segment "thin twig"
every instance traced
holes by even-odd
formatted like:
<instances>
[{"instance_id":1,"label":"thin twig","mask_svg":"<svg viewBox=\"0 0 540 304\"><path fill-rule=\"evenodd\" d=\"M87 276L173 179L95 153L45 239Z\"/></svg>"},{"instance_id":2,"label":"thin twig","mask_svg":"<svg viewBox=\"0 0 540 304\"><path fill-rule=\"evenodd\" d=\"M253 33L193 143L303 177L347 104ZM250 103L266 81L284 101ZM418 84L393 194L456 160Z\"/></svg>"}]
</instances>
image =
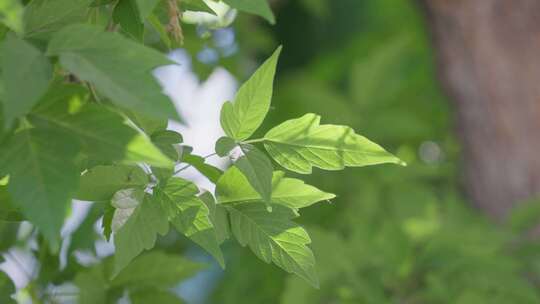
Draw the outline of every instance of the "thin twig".
<instances>
[{"instance_id":1,"label":"thin twig","mask_svg":"<svg viewBox=\"0 0 540 304\"><path fill-rule=\"evenodd\" d=\"M92 84L85 82L85 83L92 95L94 99L97 103L101 103L101 100Z\"/></svg>"},{"instance_id":2,"label":"thin twig","mask_svg":"<svg viewBox=\"0 0 540 304\"><path fill-rule=\"evenodd\" d=\"M180 23L181 19L180 0L168 0L169 23L167 27L168 31L172 34L173 38L182 46L184 41L183 31Z\"/></svg>"}]
</instances>

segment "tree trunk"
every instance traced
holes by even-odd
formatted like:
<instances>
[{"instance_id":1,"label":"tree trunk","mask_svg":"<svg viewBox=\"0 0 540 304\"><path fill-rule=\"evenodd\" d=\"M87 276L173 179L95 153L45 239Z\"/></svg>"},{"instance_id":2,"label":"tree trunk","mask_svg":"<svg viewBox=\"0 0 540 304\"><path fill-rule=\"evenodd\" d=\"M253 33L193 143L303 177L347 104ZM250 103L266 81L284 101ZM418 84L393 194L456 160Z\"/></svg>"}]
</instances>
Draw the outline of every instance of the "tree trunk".
<instances>
[{"instance_id":1,"label":"tree trunk","mask_svg":"<svg viewBox=\"0 0 540 304\"><path fill-rule=\"evenodd\" d=\"M455 105L458 129L462 142L464 162L468 194L477 206L495 218L502 219L514 205L540 194L540 0L420 0L424 8L437 52L440 78L447 94Z\"/></svg>"}]
</instances>

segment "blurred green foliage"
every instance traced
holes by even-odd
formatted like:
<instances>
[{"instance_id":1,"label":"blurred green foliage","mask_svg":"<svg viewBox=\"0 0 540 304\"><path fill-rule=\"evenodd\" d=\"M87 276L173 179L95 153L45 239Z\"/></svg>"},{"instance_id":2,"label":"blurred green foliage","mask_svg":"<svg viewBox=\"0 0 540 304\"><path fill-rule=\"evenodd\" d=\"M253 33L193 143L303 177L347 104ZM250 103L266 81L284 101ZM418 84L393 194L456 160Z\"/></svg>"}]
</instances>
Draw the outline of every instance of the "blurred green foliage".
<instances>
[{"instance_id":1,"label":"blurred green foliage","mask_svg":"<svg viewBox=\"0 0 540 304\"><path fill-rule=\"evenodd\" d=\"M323 204L303 210L301 220L312 236L321 285L318 291L300 279L286 275L270 265L261 265L249 252L237 248L228 250L229 266L215 292L211 303L281 303L285 304L354 303L540 303L540 295L537 290L539 244L532 238L519 235L534 225L540 214L538 204L516 211L507 223L496 225L485 218L464 199L459 182L459 148L451 128L451 110L436 81L433 52L429 44L427 29L419 9L413 1L399 0L350 0L345 1L305 0L278 2L277 24L272 30L274 42L285 45L280 64L272 110L266 124L270 125L298 116L308 108L313 112L324 115L326 123L341 123L353 126L357 131L380 143L409 164L407 168L384 166L335 172L316 171L307 181L321 186L323 190L340 194L331 204ZM240 43L251 39L239 28ZM259 32L268 30L266 25L253 29ZM260 47L268 52L271 48Z\"/></svg>"},{"instance_id":2,"label":"blurred green foliage","mask_svg":"<svg viewBox=\"0 0 540 304\"><path fill-rule=\"evenodd\" d=\"M427 27L414 0L273 0L278 22L273 26L258 18L241 13L233 24L239 47L229 54L222 51L214 63L193 61L195 72L203 79L219 64L243 81L278 44L284 45L271 111L259 133L263 134L272 126L310 111L324 116L323 122L349 125L362 134L379 143L408 163L408 167L382 166L331 172L316 171L304 180L326 191L339 194L331 203L324 203L302 210L301 224L306 227L312 237L321 286L318 290L273 265L265 264L249 251L229 242L224 245L227 267L221 276L207 303L231 304L276 303L288 304L405 303L540 303L540 243L526 232L536 226L540 213L540 203L534 202L512 213L507 223L496 225L483 216L463 196L459 176L459 147L452 131L451 110L436 81L433 52L429 44ZM85 292L89 291L93 303L113 302L120 298L124 287L135 290L140 302L166 302L168 290L187 274L177 272L178 277L161 277L158 286L149 286L144 280L116 283L120 286L102 286L111 260L105 260L93 267L83 267L76 258L75 249L85 249L94 254L97 235L91 233L101 212L99 205L94 205L83 223L71 237L71 244L67 251L67 266L60 270L58 255L47 251L38 251L29 245L30 234L15 237L20 224L10 223L0 225L0 251L12 246L27 247L43 266L28 289L30 298L38 291L49 292L48 288L73 280ZM192 256L192 245L175 231L156 241L159 252L146 255L128 270L126 277L135 278L160 263L161 269L174 270L172 266L186 263L189 274L200 266L177 261L172 255L182 252ZM184 46L191 55L208 48L219 49L211 34L198 32L200 27L184 25ZM14 292L14 285L0 272L0 297L5 298ZM166 294L160 300L148 299L147 293L150 287ZM150 41L160 41L158 30L144 38ZM10 210L4 210L0 217L7 220L14 218ZM178 47L170 42L156 47L167 50ZM0 187L0 200L7 200L5 187ZM204 292L211 289L202 284L195 287ZM47 243L41 238L36 238L41 247Z\"/></svg>"}]
</instances>

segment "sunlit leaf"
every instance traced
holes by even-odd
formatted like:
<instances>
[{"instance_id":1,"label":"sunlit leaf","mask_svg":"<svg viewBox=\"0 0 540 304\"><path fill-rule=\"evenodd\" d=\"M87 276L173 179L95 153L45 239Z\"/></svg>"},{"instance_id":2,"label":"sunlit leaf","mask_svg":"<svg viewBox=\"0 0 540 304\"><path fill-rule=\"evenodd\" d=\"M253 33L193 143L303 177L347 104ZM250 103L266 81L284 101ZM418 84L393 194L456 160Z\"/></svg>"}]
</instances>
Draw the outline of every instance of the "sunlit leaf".
<instances>
[{"instance_id":1,"label":"sunlit leaf","mask_svg":"<svg viewBox=\"0 0 540 304\"><path fill-rule=\"evenodd\" d=\"M0 4L0 23L3 23L14 31L18 33L23 33L23 16L24 8L20 1L21 0L3 0Z\"/></svg>"},{"instance_id":2,"label":"sunlit leaf","mask_svg":"<svg viewBox=\"0 0 540 304\"><path fill-rule=\"evenodd\" d=\"M280 46L269 59L242 85L237 93L233 103L227 102L223 105L221 112L221 125L227 135L232 138L241 141L250 137L262 123L269 109L273 91L273 84L278 58L281 52Z\"/></svg>"},{"instance_id":3,"label":"sunlit leaf","mask_svg":"<svg viewBox=\"0 0 540 304\"><path fill-rule=\"evenodd\" d=\"M320 116L313 114L307 114L299 118L287 121L271 129L264 137L266 149L273 159L286 169L304 174L311 174L313 166L327 170L339 170L345 167L356 167L387 163L405 164L400 160L386 151L381 147L362 136L357 134L350 127L335 125L320 125Z\"/></svg>"},{"instance_id":4,"label":"sunlit leaf","mask_svg":"<svg viewBox=\"0 0 540 304\"><path fill-rule=\"evenodd\" d=\"M283 171L274 171L272 181L272 188L271 203L284 205L294 209L298 209L307 207L317 202L333 199L336 195L327 193L305 183L301 180L292 178L286 178ZM232 204L237 203L260 202L264 201L260 194L251 186L244 175L236 167L230 167L222 176L219 180L216 186L216 193L219 204Z\"/></svg>"}]
</instances>

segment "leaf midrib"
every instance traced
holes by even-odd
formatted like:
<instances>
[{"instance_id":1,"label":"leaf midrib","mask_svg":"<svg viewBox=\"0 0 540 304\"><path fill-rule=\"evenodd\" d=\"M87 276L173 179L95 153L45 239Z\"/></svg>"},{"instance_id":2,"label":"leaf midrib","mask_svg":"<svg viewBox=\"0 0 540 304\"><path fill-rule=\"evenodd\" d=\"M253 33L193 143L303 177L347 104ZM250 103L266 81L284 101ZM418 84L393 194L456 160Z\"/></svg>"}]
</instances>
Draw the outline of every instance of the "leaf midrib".
<instances>
[{"instance_id":1,"label":"leaf midrib","mask_svg":"<svg viewBox=\"0 0 540 304\"><path fill-rule=\"evenodd\" d=\"M267 142L277 144L292 146L297 147L309 149L316 149L328 151L341 151L349 153L360 153L369 156L383 156L378 153L375 153L367 151L362 151L347 149L343 149L333 148L325 146L305 145L300 144L296 143L286 142L268 138L262 138Z\"/></svg>"}]
</instances>

